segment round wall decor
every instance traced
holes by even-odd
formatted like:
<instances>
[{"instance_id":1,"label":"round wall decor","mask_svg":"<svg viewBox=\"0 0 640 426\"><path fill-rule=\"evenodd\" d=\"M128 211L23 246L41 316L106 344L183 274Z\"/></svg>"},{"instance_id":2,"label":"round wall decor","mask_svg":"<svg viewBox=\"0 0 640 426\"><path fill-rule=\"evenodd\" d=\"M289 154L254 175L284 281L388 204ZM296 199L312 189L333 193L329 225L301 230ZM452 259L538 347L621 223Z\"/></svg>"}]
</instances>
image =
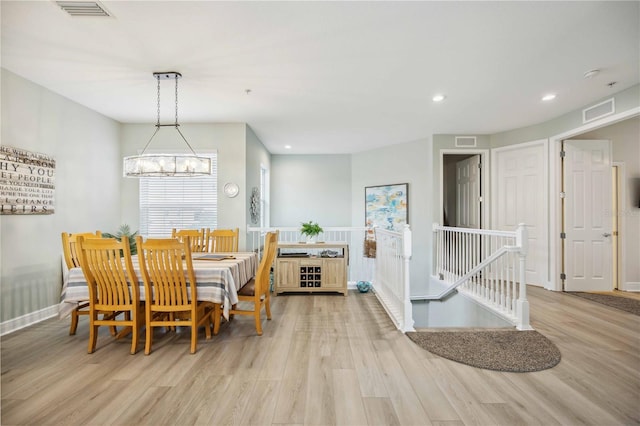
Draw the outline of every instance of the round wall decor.
<instances>
[{"instance_id":1,"label":"round wall decor","mask_svg":"<svg viewBox=\"0 0 640 426\"><path fill-rule=\"evenodd\" d=\"M227 197L232 198L238 195L239 191L239 188L237 184L233 183L226 183L224 186L224 193Z\"/></svg>"}]
</instances>

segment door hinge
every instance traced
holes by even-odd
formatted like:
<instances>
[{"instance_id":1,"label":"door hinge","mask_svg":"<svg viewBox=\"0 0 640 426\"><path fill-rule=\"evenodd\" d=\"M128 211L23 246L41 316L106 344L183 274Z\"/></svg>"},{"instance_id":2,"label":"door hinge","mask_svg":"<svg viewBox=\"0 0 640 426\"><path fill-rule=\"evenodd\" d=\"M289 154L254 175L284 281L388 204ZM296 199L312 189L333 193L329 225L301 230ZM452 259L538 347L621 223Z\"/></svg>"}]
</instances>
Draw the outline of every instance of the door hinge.
<instances>
[{"instance_id":1,"label":"door hinge","mask_svg":"<svg viewBox=\"0 0 640 426\"><path fill-rule=\"evenodd\" d=\"M560 198L563 199L566 197L566 192L562 191L564 192L560 192Z\"/></svg>"},{"instance_id":2,"label":"door hinge","mask_svg":"<svg viewBox=\"0 0 640 426\"><path fill-rule=\"evenodd\" d=\"M562 239L566 239L566 234L565 232L561 232L560 234L560 238Z\"/></svg>"},{"instance_id":3,"label":"door hinge","mask_svg":"<svg viewBox=\"0 0 640 426\"><path fill-rule=\"evenodd\" d=\"M481 169L482 167L482 163L478 163L478 168Z\"/></svg>"},{"instance_id":4,"label":"door hinge","mask_svg":"<svg viewBox=\"0 0 640 426\"><path fill-rule=\"evenodd\" d=\"M618 236L618 231L613 231L613 235L616 236Z\"/></svg>"},{"instance_id":5,"label":"door hinge","mask_svg":"<svg viewBox=\"0 0 640 426\"><path fill-rule=\"evenodd\" d=\"M566 280L566 274L564 273L560 273L560 279L562 280Z\"/></svg>"},{"instance_id":6,"label":"door hinge","mask_svg":"<svg viewBox=\"0 0 640 426\"><path fill-rule=\"evenodd\" d=\"M481 196L479 196L478 199L479 202L483 202L483 197Z\"/></svg>"},{"instance_id":7,"label":"door hinge","mask_svg":"<svg viewBox=\"0 0 640 426\"><path fill-rule=\"evenodd\" d=\"M566 151L562 150L561 152L560 150L560 156L561 158L565 158L566 154Z\"/></svg>"}]
</instances>

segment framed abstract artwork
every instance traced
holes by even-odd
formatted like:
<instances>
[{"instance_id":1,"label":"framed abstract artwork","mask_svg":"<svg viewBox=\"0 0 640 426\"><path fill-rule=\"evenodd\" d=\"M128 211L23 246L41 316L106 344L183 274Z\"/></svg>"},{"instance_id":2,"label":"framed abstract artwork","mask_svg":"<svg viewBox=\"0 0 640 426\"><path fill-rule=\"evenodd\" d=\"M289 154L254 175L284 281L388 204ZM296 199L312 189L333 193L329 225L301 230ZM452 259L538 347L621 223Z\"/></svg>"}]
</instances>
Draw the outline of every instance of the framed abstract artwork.
<instances>
[{"instance_id":1,"label":"framed abstract artwork","mask_svg":"<svg viewBox=\"0 0 640 426\"><path fill-rule=\"evenodd\" d=\"M375 226L379 228L400 232L405 224L408 224L408 183L402 183L400 184L395 184L365 187L365 226L370 227Z\"/></svg>"}]
</instances>

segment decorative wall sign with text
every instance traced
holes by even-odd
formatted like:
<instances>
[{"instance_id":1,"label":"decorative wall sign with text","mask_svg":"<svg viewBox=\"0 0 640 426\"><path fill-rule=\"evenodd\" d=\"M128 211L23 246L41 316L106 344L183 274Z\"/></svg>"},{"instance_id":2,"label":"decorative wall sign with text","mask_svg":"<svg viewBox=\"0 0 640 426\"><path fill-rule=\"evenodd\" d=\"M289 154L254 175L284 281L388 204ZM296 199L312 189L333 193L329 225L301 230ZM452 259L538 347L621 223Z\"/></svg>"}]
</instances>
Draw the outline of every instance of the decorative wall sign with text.
<instances>
[{"instance_id":1,"label":"decorative wall sign with text","mask_svg":"<svg viewBox=\"0 0 640 426\"><path fill-rule=\"evenodd\" d=\"M53 214L55 206L55 159L47 155L7 146L0 146L0 214L14 215L33 214Z\"/></svg>"}]
</instances>

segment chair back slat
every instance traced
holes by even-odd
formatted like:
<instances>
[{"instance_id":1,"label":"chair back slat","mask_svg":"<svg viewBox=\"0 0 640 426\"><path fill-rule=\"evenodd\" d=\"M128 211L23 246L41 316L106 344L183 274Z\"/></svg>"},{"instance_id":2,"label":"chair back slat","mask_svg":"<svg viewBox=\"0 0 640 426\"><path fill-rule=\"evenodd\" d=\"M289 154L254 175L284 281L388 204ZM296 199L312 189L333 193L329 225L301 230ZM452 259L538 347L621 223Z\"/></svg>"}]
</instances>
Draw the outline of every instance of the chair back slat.
<instances>
[{"instance_id":1,"label":"chair back slat","mask_svg":"<svg viewBox=\"0 0 640 426\"><path fill-rule=\"evenodd\" d=\"M63 253L66 265L68 269L76 267L80 267L80 261L77 243L79 237L84 237L85 239L92 238L101 238L103 234L99 230L94 233L89 232L72 234L64 232L61 235L63 249Z\"/></svg>"},{"instance_id":2,"label":"chair back slat","mask_svg":"<svg viewBox=\"0 0 640 426\"><path fill-rule=\"evenodd\" d=\"M277 249L277 233L273 232L268 232L265 236L264 252L256 274L256 283L255 294L257 299L259 299L269 291L270 283L270 273Z\"/></svg>"},{"instance_id":3,"label":"chair back slat","mask_svg":"<svg viewBox=\"0 0 640 426\"><path fill-rule=\"evenodd\" d=\"M238 251L239 228L233 229L218 229L210 230L209 235L209 241L210 250L215 253L236 252Z\"/></svg>"},{"instance_id":4,"label":"chair back slat","mask_svg":"<svg viewBox=\"0 0 640 426\"><path fill-rule=\"evenodd\" d=\"M112 327L114 336L116 332L115 326L130 327L132 333L131 354L137 352L138 333L142 320L138 279L133 268L128 236L123 236L119 242L114 238L98 238L94 235L77 237L77 250L81 267L89 289L89 315L90 327L88 353L94 353L96 346L99 326L108 325ZM125 314L124 320L119 316ZM99 315L104 316L100 320Z\"/></svg>"},{"instance_id":5,"label":"chair back slat","mask_svg":"<svg viewBox=\"0 0 640 426\"><path fill-rule=\"evenodd\" d=\"M278 232L268 232L265 236L263 255L258 268L255 278L246 283L238 292L238 301L251 303L254 309L247 309L234 306L230 309L230 314L249 315L254 317L257 335L262 335L262 327L260 315L262 307L265 308L267 319L271 319L270 302L270 271L277 250ZM214 324L214 335L218 325Z\"/></svg>"},{"instance_id":6,"label":"chair back slat","mask_svg":"<svg viewBox=\"0 0 640 426\"><path fill-rule=\"evenodd\" d=\"M190 245L190 237L185 236L181 239L148 239L143 242L138 236L138 254L140 261L141 272L145 286L145 293L147 297L147 304L151 300L153 305L161 307L174 307L178 310L188 308L192 299L197 300L196 282L192 264ZM151 299L149 295L153 295Z\"/></svg>"},{"instance_id":7,"label":"chair back slat","mask_svg":"<svg viewBox=\"0 0 640 426\"><path fill-rule=\"evenodd\" d=\"M89 288L90 301L96 310L113 310L114 306L119 307L130 306L139 301L139 294L138 281L131 262L130 246L127 237L123 236L120 242L112 238L96 238L94 234L89 237L78 236L78 252L80 256L81 265ZM136 283L130 286L129 283Z\"/></svg>"},{"instance_id":8,"label":"chair back slat","mask_svg":"<svg viewBox=\"0 0 640 426\"><path fill-rule=\"evenodd\" d=\"M185 237L189 237L190 245L191 252L205 252L209 251L209 242L205 234L205 229L186 229L178 230L174 227L172 230L172 238L177 238L183 241Z\"/></svg>"},{"instance_id":9,"label":"chair back slat","mask_svg":"<svg viewBox=\"0 0 640 426\"><path fill-rule=\"evenodd\" d=\"M145 308L146 330L145 354L150 354L153 340L153 327L166 327L187 326L191 327L191 346L190 350L191 354L196 353L198 328L204 325L207 338L211 338L211 315L214 309L220 310L214 303L197 300L197 285L191 257L191 248L192 244L189 236L169 239L148 239L144 241L140 235L136 239L141 273L143 277L145 292Z\"/></svg>"}]
</instances>

